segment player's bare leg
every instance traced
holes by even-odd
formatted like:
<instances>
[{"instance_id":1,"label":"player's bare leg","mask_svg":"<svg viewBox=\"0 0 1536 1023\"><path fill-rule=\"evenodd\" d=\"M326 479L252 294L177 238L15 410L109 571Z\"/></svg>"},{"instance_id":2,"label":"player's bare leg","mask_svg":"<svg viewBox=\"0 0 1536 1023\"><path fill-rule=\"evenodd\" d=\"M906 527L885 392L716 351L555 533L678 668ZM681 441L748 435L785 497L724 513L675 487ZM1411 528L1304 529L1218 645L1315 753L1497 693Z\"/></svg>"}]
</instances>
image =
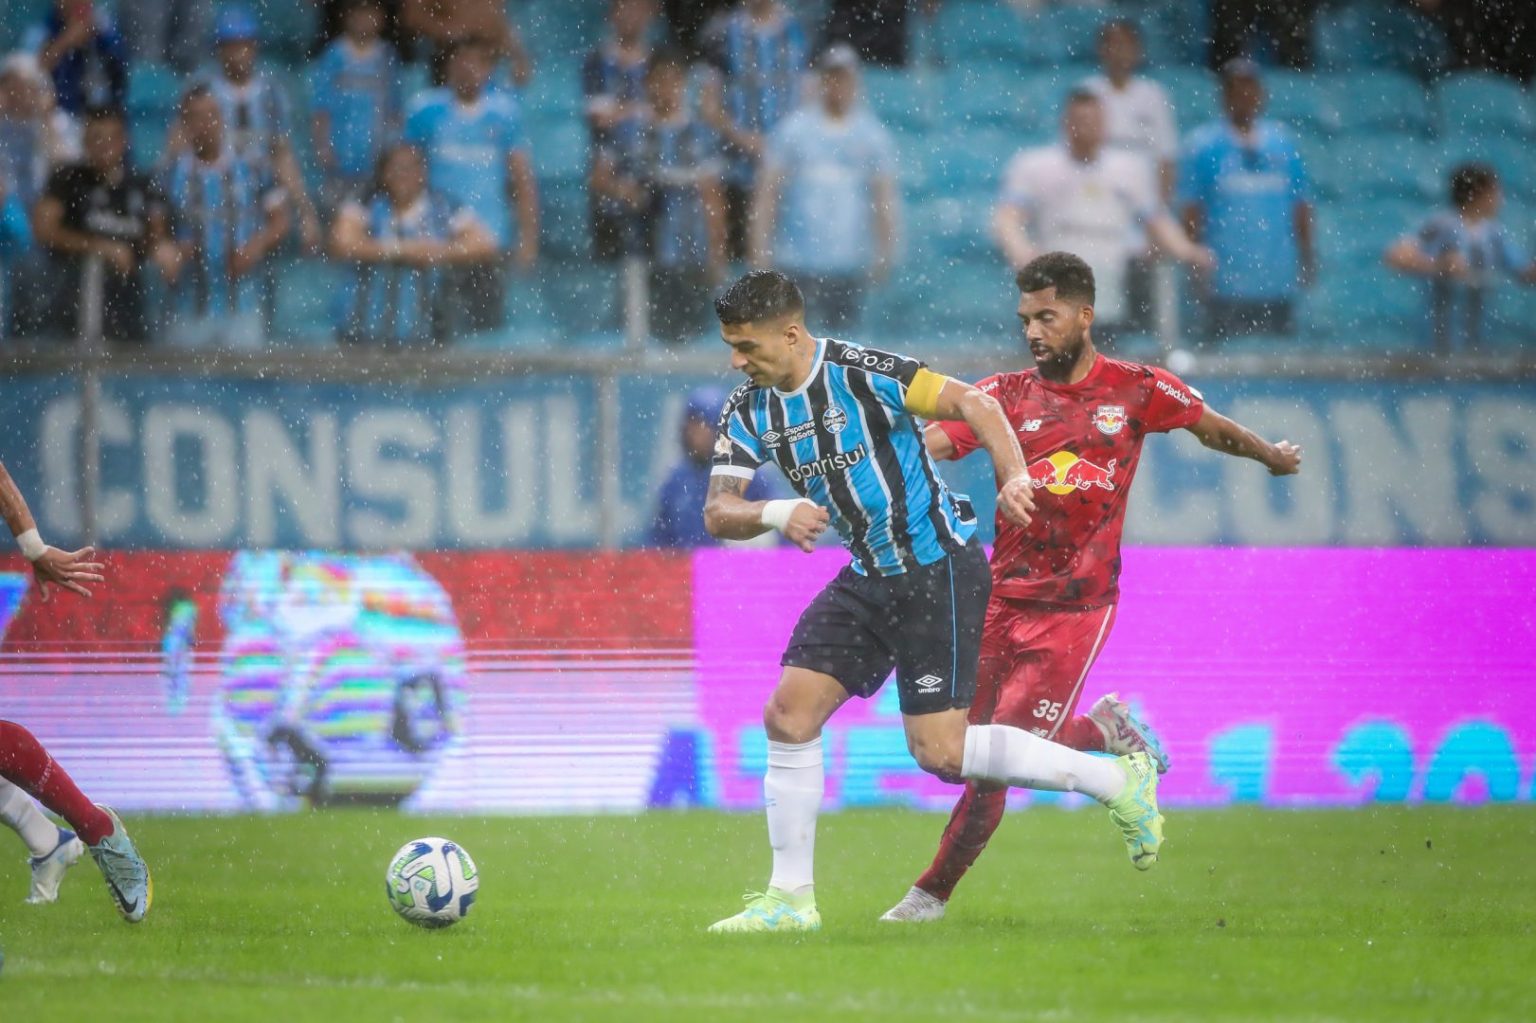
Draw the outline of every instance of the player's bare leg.
<instances>
[{"instance_id":1,"label":"player's bare leg","mask_svg":"<svg viewBox=\"0 0 1536 1023\"><path fill-rule=\"evenodd\" d=\"M774 865L766 892L748 892L743 911L709 926L710 933L801 932L819 930L820 917L815 905L813 865L816 821L824 790L821 732L827 720L850 697L846 689L831 676L801 668L787 667L765 709L764 722L768 737L768 768L764 780L765 807Z\"/></svg>"}]
</instances>

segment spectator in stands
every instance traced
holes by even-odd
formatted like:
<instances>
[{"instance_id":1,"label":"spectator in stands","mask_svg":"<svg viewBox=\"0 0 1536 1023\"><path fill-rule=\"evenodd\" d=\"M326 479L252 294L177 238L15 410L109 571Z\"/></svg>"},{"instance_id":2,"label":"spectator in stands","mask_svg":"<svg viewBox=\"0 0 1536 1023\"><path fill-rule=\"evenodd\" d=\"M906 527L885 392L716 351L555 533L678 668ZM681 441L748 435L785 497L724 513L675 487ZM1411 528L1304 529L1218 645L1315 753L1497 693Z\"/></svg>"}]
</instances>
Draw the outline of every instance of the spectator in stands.
<instances>
[{"instance_id":1,"label":"spectator in stands","mask_svg":"<svg viewBox=\"0 0 1536 1023\"><path fill-rule=\"evenodd\" d=\"M44 22L44 37L38 53L39 66L51 77L57 103L60 108L77 117L88 108L125 106L127 96L127 49L109 14L96 8L92 0L55 0Z\"/></svg>"},{"instance_id":2,"label":"spectator in stands","mask_svg":"<svg viewBox=\"0 0 1536 1023\"><path fill-rule=\"evenodd\" d=\"M709 536L704 527L702 511L709 484L717 425L725 399L724 393L714 388L700 388L690 393L686 401L681 429L683 456L670 471L659 492L657 508L648 539L649 546L665 548L687 548L718 545L719 541ZM746 493L747 500L762 500L771 495L766 473L760 473L749 483Z\"/></svg>"},{"instance_id":3,"label":"spectator in stands","mask_svg":"<svg viewBox=\"0 0 1536 1023\"><path fill-rule=\"evenodd\" d=\"M1256 64L1238 59L1222 69L1222 95L1225 117L1194 130L1188 138L1181 165L1180 199L1190 236L1204 241L1215 254L1216 266L1206 297L1206 339L1256 334L1287 334L1292 331L1293 305L1299 290L1310 285L1315 273L1312 212L1301 156L1287 132L1277 123L1260 117L1266 97Z\"/></svg>"},{"instance_id":4,"label":"spectator in stands","mask_svg":"<svg viewBox=\"0 0 1536 1023\"><path fill-rule=\"evenodd\" d=\"M354 5L353 0L310 0L318 9L317 35L311 48L312 55L317 57L327 49L331 43L345 32L347 16ZM400 23L401 0L377 0L382 17L381 36L397 58L403 60L412 59L414 55L406 32Z\"/></svg>"},{"instance_id":5,"label":"spectator in stands","mask_svg":"<svg viewBox=\"0 0 1536 1023\"><path fill-rule=\"evenodd\" d=\"M54 167L80 158L78 123L56 105L51 84L31 54L8 55L0 65L0 176L10 184L8 190L30 216ZM35 246L17 250L5 265L5 288L7 295L5 334L11 337L38 337L50 324L54 296L47 253Z\"/></svg>"},{"instance_id":6,"label":"spectator in stands","mask_svg":"<svg viewBox=\"0 0 1536 1023\"><path fill-rule=\"evenodd\" d=\"M449 66L453 54L462 43L473 40L487 46L494 66L502 61L510 63L512 83L519 89L526 87L533 74L533 63L515 26L508 20L505 0L402 0L400 22L404 30L425 46L429 58L432 85L437 86L449 85Z\"/></svg>"},{"instance_id":7,"label":"spectator in stands","mask_svg":"<svg viewBox=\"0 0 1536 1023\"><path fill-rule=\"evenodd\" d=\"M789 115L768 137L750 225L753 265L779 267L796 279L815 323L842 337L857 326L866 287L884 281L895 259L898 194L895 184L896 150L891 134L858 99L859 58L847 44L836 44L819 57L819 100Z\"/></svg>"},{"instance_id":8,"label":"spectator in stands","mask_svg":"<svg viewBox=\"0 0 1536 1023\"><path fill-rule=\"evenodd\" d=\"M446 337L449 310L444 306L446 269L493 261L497 254L495 240L470 211L457 207L428 189L425 159L417 146L399 142L382 154L372 191L343 205L332 228L331 247L334 257L355 264L338 333L342 343L403 346L441 343Z\"/></svg>"},{"instance_id":9,"label":"spectator in stands","mask_svg":"<svg viewBox=\"0 0 1536 1023\"><path fill-rule=\"evenodd\" d=\"M1495 171L1485 164L1469 163L1455 167L1449 178L1450 206L1431 214L1415 230L1399 238L1386 249L1385 262L1395 270L1425 278L1429 283L1429 318L1435 350L1443 355L1481 346L1485 304L1498 274L1510 275L1525 285L1536 285L1536 263L1497 219L1502 203L1502 189Z\"/></svg>"},{"instance_id":10,"label":"spectator in stands","mask_svg":"<svg viewBox=\"0 0 1536 1023\"><path fill-rule=\"evenodd\" d=\"M1133 262L1152 250L1195 267L1208 270L1212 263L1210 251L1192 242L1159 199L1153 163L1144 156L1107 147L1105 108L1098 94L1083 87L1068 95L1062 117L1062 138L1057 144L1020 151L1009 164L993 219L994 237L1013 271L1018 270L1041 253L1058 249L1076 252L1092 266L1097 284L1094 335L1101 342L1129 332L1133 314L1127 284Z\"/></svg>"},{"instance_id":11,"label":"spectator in stands","mask_svg":"<svg viewBox=\"0 0 1536 1023\"><path fill-rule=\"evenodd\" d=\"M201 80L220 107L226 140L243 162L262 165L283 190L297 215L301 239L307 251L318 252L324 243L318 211L310 198L292 143L294 123L289 100L277 78L259 70L259 26L256 18L245 6L223 8L218 17L214 34L217 61L215 68ZM168 147L173 156L181 153L187 141L174 129Z\"/></svg>"},{"instance_id":12,"label":"spectator in stands","mask_svg":"<svg viewBox=\"0 0 1536 1023\"><path fill-rule=\"evenodd\" d=\"M9 181L4 170L0 168L0 322L7 322L10 297L8 268L13 257L28 253L33 246L27 210Z\"/></svg>"},{"instance_id":13,"label":"spectator in stands","mask_svg":"<svg viewBox=\"0 0 1536 1023\"><path fill-rule=\"evenodd\" d=\"M1172 198L1179 144L1173 107L1166 91L1159 83L1138 73L1144 54L1140 30L1135 22L1128 19L1114 19L1102 26L1097 40L1101 72L1087 79L1084 85L1099 96L1103 105L1107 146L1139 155L1153 162L1158 170L1159 193L1165 202Z\"/></svg>"},{"instance_id":14,"label":"spectator in stands","mask_svg":"<svg viewBox=\"0 0 1536 1023\"><path fill-rule=\"evenodd\" d=\"M402 107L401 67L392 49L382 40L383 10L380 0L351 0L345 15L344 32L316 59L311 74L312 122L315 156L324 177L322 206L331 213L346 199L353 198L367 185L382 152L397 138L401 127Z\"/></svg>"},{"instance_id":15,"label":"spectator in stands","mask_svg":"<svg viewBox=\"0 0 1536 1023\"><path fill-rule=\"evenodd\" d=\"M525 144L516 99L503 91L486 91L495 66L495 52L490 45L471 39L457 45L447 61L448 88L427 91L419 97L406 122L405 139L421 147L427 157L430 186L452 203L470 210L491 234L504 258L508 253L517 270L531 270L538 255L538 198L529 153ZM462 328L473 331L490 330L503 324L506 286L500 264L477 264L456 270L453 286L455 310L463 316Z\"/></svg>"},{"instance_id":16,"label":"spectator in stands","mask_svg":"<svg viewBox=\"0 0 1536 1023\"><path fill-rule=\"evenodd\" d=\"M128 132L121 113L102 109L88 114L84 135L84 161L55 169L35 214L36 239L53 253L59 268L56 277L64 294L86 297L82 286L88 259L102 262L101 328L107 340L117 342L143 342L147 337L145 265L153 262L168 279L180 269L180 254L169 238L169 206L156 183L127 164ZM73 300L57 307L64 318L55 325L61 335L77 336L78 318L86 314Z\"/></svg>"},{"instance_id":17,"label":"spectator in stands","mask_svg":"<svg viewBox=\"0 0 1536 1023\"><path fill-rule=\"evenodd\" d=\"M173 212L173 237L180 254L179 269L173 276L172 312L166 337L179 347L258 347L266 336L263 271L272 253L290 229L289 199L272 177L268 164L239 153L227 140L221 105L208 86L199 84L182 99L180 117L186 145L168 170L166 190Z\"/></svg>"},{"instance_id":18,"label":"spectator in stands","mask_svg":"<svg viewBox=\"0 0 1536 1023\"><path fill-rule=\"evenodd\" d=\"M729 256L733 261L748 257L747 223L767 135L800 104L808 53L804 32L798 20L780 0L746 0L714 18L701 35L713 72L704 84L702 107L704 119L721 137L727 162L725 185Z\"/></svg>"},{"instance_id":19,"label":"spectator in stands","mask_svg":"<svg viewBox=\"0 0 1536 1023\"><path fill-rule=\"evenodd\" d=\"M1319 0L1211 0L1209 11L1210 38L1209 67L1219 70L1237 58L1251 56L1262 46L1272 47L1278 62L1288 68L1302 70L1312 66L1312 26Z\"/></svg>"},{"instance_id":20,"label":"spectator in stands","mask_svg":"<svg viewBox=\"0 0 1536 1023\"><path fill-rule=\"evenodd\" d=\"M615 261L624 254L626 213L622 201L604 193L597 187L596 172L600 149L611 142L613 134L643 117L647 65L651 56L649 33L654 17L654 0L612 0L609 12L609 32L602 42L587 55L581 73L593 154L589 190L593 253L598 260Z\"/></svg>"},{"instance_id":21,"label":"spectator in stands","mask_svg":"<svg viewBox=\"0 0 1536 1023\"><path fill-rule=\"evenodd\" d=\"M687 63L680 51L662 50L653 57L645 77L648 106L640 108L637 117L613 130L599 150L592 175L597 193L618 203L627 212L626 248L646 258L649 269L650 319L653 335L671 343L697 338L704 325L698 295L708 286L723 279L725 267L725 230L720 161L708 128L690 114L687 101Z\"/></svg>"}]
</instances>

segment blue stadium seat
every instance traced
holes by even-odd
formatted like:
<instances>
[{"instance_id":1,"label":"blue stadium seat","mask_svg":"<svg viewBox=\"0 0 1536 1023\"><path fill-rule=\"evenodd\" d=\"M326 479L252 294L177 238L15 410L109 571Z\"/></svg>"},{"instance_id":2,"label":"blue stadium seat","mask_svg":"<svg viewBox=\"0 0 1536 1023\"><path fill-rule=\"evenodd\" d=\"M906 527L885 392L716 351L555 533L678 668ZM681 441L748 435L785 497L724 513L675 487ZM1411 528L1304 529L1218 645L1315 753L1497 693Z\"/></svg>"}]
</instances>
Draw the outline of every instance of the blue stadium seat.
<instances>
[{"instance_id":1,"label":"blue stadium seat","mask_svg":"<svg viewBox=\"0 0 1536 1023\"><path fill-rule=\"evenodd\" d=\"M277 266L276 299L273 333L276 337L310 343L324 342L334 337L343 287L348 271L344 264L312 259L296 259L283 261Z\"/></svg>"},{"instance_id":2,"label":"blue stadium seat","mask_svg":"<svg viewBox=\"0 0 1536 1023\"><path fill-rule=\"evenodd\" d=\"M1461 72L1444 80L1434 89L1442 133L1450 135L1465 135L1484 132L1530 135L1536 129L1524 90L1508 78L1488 72Z\"/></svg>"},{"instance_id":3,"label":"blue stadium seat","mask_svg":"<svg viewBox=\"0 0 1536 1023\"><path fill-rule=\"evenodd\" d=\"M580 180L587 174L589 140L586 125L580 121L539 122L530 126L531 150L531 161L539 181L566 182Z\"/></svg>"},{"instance_id":4,"label":"blue stadium seat","mask_svg":"<svg viewBox=\"0 0 1536 1023\"><path fill-rule=\"evenodd\" d=\"M581 121L584 103L577 66L558 65L538 68L527 89L518 96L529 125Z\"/></svg>"},{"instance_id":5,"label":"blue stadium seat","mask_svg":"<svg viewBox=\"0 0 1536 1023\"><path fill-rule=\"evenodd\" d=\"M964 65L951 70L944 76L942 88L943 105L941 109L943 127L975 128L990 126L1010 126L1016 128L1035 124L1038 112L1024 103L1023 74L1016 67L996 63Z\"/></svg>"},{"instance_id":6,"label":"blue stadium seat","mask_svg":"<svg viewBox=\"0 0 1536 1023\"><path fill-rule=\"evenodd\" d=\"M550 180L540 191L541 216L540 220L541 250L551 258L559 260L584 261L590 257L590 220L587 188L583 180Z\"/></svg>"},{"instance_id":7,"label":"blue stadium seat","mask_svg":"<svg viewBox=\"0 0 1536 1023\"><path fill-rule=\"evenodd\" d=\"M1438 200L1444 193L1440 148L1433 143L1411 136L1374 135L1351 141L1347 146L1338 147L1337 156L1342 187L1340 194L1352 198L1399 198L1427 202Z\"/></svg>"},{"instance_id":8,"label":"blue stadium seat","mask_svg":"<svg viewBox=\"0 0 1536 1023\"><path fill-rule=\"evenodd\" d=\"M869 68L863 74L863 90L869 106L886 126L894 130L925 130L932 120L933 93L932 83L921 79L913 70Z\"/></svg>"},{"instance_id":9,"label":"blue stadium seat","mask_svg":"<svg viewBox=\"0 0 1536 1023\"><path fill-rule=\"evenodd\" d=\"M1217 83L1213 75L1202 67L1170 67L1152 72L1150 76L1166 87L1173 107L1178 128L1183 133L1218 116L1219 112Z\"/></svg>"},{"instance_id":10,"label":"blue stadium seat","mask_svg":"<svg viewBox=\"0 0 1536 1023\"><path fill-rule=\"evenodd\" d=\"M991 201L979 197L971 199L938 198L917 205L910 211L906 262L911 269L931 269L930 260L940 259L973 262L995 259L990 233Z\"/></svg>"},{"instance_id":11,"label":"blue stadium seat","mask_svg":"<svg viewBox=\"0 0 1536 1023\"><path fill-rule=\"evenodd\" d=\"M948 132L933 137L927 160L929 190L936 197L968 197L996 194L1006 162L1023 144L1019 133L997 128L983 128Z\"/></svg>"},{"instance_id":12,"label":"blue stadium seat","mask_svg":"<svg viewBox=\"0 0 1536 1023\"><path fill-rule=\"evenodd\" d=\"M1315 53L1320 67L1331 70L1366 68L1392 68L1424 78L1432 75L1445 65L1448 51L1443 32L1433 20L1409 10L1394 0L1362 0L1364 1L1319 13L1314 26Z\"/></svg>"},{"instance_id":13,"label":"blue stadium seat","mask_svg":"<svg viewBox=\"0 0 1536 1023\"><path fill-rule=\"evenodd\" d=\"M942 56L949 62L958 64L964 62L990 63L999 61L1015 64L1039 63L1046 59L1044 41L1039 32L1026 32L1024 20L1008 5L1003 3L953 3L942 6L937 17L937 28Z\"/></svg>"},{"instance_id":14,"label":"blue stadium seat","mask_svg":"<svg viewBox=\"0 0 1536 1023\"><path fill-rule=\"evenodd\" d=\"M1277 71L1267 74L1265 80L1268 97L1266 116L1289 126L1298 133L1332 135L1337 133L1343 123L1332 98L1322 84L1311 74Z\"/></svg>"},{"instance_id":15,"label":"blue stadium seat","mask_svg":"<svg viewBox=\"0 0 1536 1023\"><path fill-rule=\"evenodd\" d=\"M182 78L170 67L150 61L143 61L130 64L128 84L127 106L129 114L134 117L168 117L177 104L185 87Z\"/></svg>"},{"instance_id":16,"label":"blue stadium seat","mask_svg":"<svg viewBox=\"0 0 1536 1023\"><path fill-rule=\"evenodd\" d=\"M1432 108L1422 85L1408 75L1386 69L1371 69L1316 76L1341 117L1341 130L1350 137L1373 133L1427 135L1433 130Z\"/></svg>"},{"instance_id":17,"label":"blue stadium seat","mask_svg":"<svg viewBox=\"0 0 1536 1023\"><path fill-rule=\"evenodd\" d=\"M1495 288L1487 309L1484 338L1486 347L1493 350L1505 350L1536 343L1536 290L1513 281L1503 281Z\"/></svg>"}]
</instances>

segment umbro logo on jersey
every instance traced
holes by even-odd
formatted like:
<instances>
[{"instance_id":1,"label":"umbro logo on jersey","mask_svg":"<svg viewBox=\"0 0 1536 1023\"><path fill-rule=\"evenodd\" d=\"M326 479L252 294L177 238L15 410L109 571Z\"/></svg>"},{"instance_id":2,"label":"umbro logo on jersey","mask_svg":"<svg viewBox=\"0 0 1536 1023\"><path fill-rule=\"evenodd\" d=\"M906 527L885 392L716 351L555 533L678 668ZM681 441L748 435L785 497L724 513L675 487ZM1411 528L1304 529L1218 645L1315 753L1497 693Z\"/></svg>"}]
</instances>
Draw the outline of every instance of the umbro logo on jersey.
<instances>
[{"instance_id":1,"label":"umbro logo on jersey","mask_svg":"<svg viewBox=\"0 0 1536 1023\"><path fill-rule=\"evenodd\" d=\"M1043 422L1041 419L1030 419L1023 422L1020 427L1020 432L1036 432L1040 430Z\"/></svg>"},{"instance_id":2,"label":"umbro logo on jersey","mask_svg":"<svg viewBox=\"0 0 1536 1023\"><path fill-rule=\"evenodd\" d=\"M915 680L914 685L920 693L931 693L936 692L944 685L944 680L938 676L930 674Z\"/></svg>"},{"instance_id":3,"label":"umbro logo on jersey","mask_svg":"<svg viewBox=\"0 0 1536 1023\"><path fill-rule=\"evenodd\" d=\"M782 439L781 435L775 431L768 431L762 435L761 439L763 443L770 447L778 445Z\"/></svg>"}]
</instances>

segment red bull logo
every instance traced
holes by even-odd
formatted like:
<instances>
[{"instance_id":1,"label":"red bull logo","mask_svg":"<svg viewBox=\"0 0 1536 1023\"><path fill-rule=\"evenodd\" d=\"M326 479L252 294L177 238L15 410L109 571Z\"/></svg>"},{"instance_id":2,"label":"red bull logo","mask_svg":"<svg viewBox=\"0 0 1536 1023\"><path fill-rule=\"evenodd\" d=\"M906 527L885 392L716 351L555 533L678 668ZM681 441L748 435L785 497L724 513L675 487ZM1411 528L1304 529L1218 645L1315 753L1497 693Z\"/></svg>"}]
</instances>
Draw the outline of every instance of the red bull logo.
<instances>
[{"instance_id":1,"label":"red bull logo","mask_svg":"<svg viewBox=\"0 0 1536 1023\"><path fill-rule=\"evenodd\" d=\"M1084 459L1069 451L1060 451L1030 463L1027 467L1033 489L1043 488L1053 494L1064 495L1097 487L1104 490L1115 490L1113 479L1118 459L1112 459L1103 467Z\"/></svg>"}]
</instances>

